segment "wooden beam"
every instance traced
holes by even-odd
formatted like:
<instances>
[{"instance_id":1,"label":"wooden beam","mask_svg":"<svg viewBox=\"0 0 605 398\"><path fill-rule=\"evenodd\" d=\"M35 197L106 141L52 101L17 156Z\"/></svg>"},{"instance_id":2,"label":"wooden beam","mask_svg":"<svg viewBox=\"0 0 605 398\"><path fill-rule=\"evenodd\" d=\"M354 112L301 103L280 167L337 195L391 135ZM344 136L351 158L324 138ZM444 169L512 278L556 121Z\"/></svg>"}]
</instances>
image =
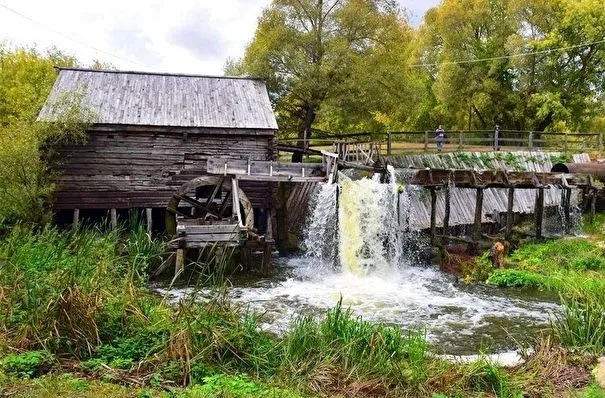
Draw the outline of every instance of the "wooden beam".
<instances>
[{"instance_id":1,"label":"wooden beam","mask_svg":"<svg viewBox=\"0 0 605 398\"><path fill-rule=\"evenodd\" d=\"M544 188L538 188L536 192L535 212L534 216L535 220L535 237L538 241L542 239L542 228L544 208Z\"/></svg>"},{"instance_id":2,"label":"wooden beam","mask_svg":"<svg viewBox=\"0 0 605 398\"><path fill-rule=\"evenodd\" d=\"M179 277L184 272L185 264L185 260L184 249L182 248L178 248L176 252L175 269L175 273L174 277L175 279Z\"/></svg>"},{"instance_id":3,"label":"wooden beam","mask_svg":"<svg viewBox=\"0 0 605 398\"><path fill-rule=\"evenodd\" d=\"M514 214L513 212L514 204L514 193L515 189L511 187L508 190L507 212L506 215L506 223L505 238L508 242L512 237L512 230Z\"/></svg>"},{"instance_id":4,"label":"wooden beam","mask_svg":"<svg viewBox=\"0 0 605 398\"><path fill-rule=\"evenodd\" d=\"M475 215L474 219L473 240L476 244L478 242L481 236L482 212L483 200L484 192L483 188L477 188L476 191Z\"/></svg>"},{"instance_id":5,"label":"wooden beam","mask_svg":"<svg viewBox=\"0 0 605 398\"><path fill-rule=\"evenodd\" d=\"M430 241L432 246L434 246L436 242L436 189L431 187L430 189L429 187L431 199L431 205L430 226Z\"/></svg>"}]
</instances>

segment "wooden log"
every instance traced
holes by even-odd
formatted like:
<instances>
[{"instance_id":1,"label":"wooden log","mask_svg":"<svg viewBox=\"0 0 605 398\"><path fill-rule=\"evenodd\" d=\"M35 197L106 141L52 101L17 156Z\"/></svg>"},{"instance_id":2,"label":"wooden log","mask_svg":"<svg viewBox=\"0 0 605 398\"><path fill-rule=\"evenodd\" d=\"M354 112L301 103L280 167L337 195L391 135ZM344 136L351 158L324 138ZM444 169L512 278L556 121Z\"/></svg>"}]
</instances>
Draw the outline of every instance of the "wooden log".
<instances>
[{"instance_id":1,"label":"wooden log","mask_svg":"<svg viewBox=\"0 0 605 398\"><path fill-rule=\"evenodd\" d=\"M80 209L78 208L74 208L73 211L73 218L72 225L74 229L77 229L79 224L79 217Z\"/></svg>"},{"instance_id":2,"label":"wooden log","mask_svg":"<svg viewBox=\"0 0 605 398\"><path fill-rule=\"evenodd\" d=\"M110 211L110 223L111 229L116 229L117 227L117 212L116 208L111 208Z\"/></svg>"},{"instance_id":3,"label":"wooden log","mask_svg":"<svg viewBox=\"0 0 605 398\"><path fill-rule=\"evenodd\" d=\"M535 213L534 217L535 221L535 237L538 241L542 239L542 228L544 208L544 188L538 188L536 194Z\"/></svg>"},{"instance_id":4,"label":"wooden log","mask_svg":"<svg viewBox=\"0 0 605 398\"><path fill-rule=\"evenodd\" d=\"M449 234L449 226L451 202L451 189L449 184L445 186L445 205L443 223L443 227L442 236L443 234L446 238ZM441 243L446 243L446 241L445 241Z\"/></svg>"},{"instance_id":5,"label":"wooden log","mask_svg":"<svg viewBox=\"0 0 605 398\"><path fill-rule=\"evenodd\" d=\"M433 247L436 243L436 192L435 188L431 187L430 189L431 203L430 227L430 242Z\"/></svg>"},{"instance_id":6,"label":"wooden log","mask_svg":"<svg viewBox=\"0 0 605 398\"><path fill-rule=\"evenodd\" d=\"M150 235L152 232L152 208L146 208L146 223L147 231Z\"/></svg>"},{"instance_id":7,"label":"wooden log","mask_svg":"<svg viewBox=\"0 0 605 398\"><path fill-rule=\"evenodd\" d=\"M477 188L476 191L475 217L474 218L473 240L476 244L478 242L481 236L482 209L484 192L483 188Z\"/></svg>"},{"instance_id":8,"label":"wooden log","mask_svg":"<svg viewBox=\"0 0 605 398\"><path fill-rule=\"evenodd\" d=\"M514 195L515 189L511 187L508 190L508 196L507 207L506 220L505 239L510 240L512 236L512 230L514 214L513 215L514 201Z\"/></svg>"}]
</instances>

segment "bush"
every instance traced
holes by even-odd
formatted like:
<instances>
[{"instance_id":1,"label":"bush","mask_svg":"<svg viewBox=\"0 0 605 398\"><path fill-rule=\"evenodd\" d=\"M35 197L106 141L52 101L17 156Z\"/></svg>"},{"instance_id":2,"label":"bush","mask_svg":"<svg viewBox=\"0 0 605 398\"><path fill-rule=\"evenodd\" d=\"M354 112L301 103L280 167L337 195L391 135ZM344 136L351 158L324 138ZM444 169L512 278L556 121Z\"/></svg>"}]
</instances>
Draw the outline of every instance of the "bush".
<instances>
[{"instance_id":1,"label":"bush","mask_svg":"<svg viewBox=\"0 0 605 398\"><path fill-rule=\"evenodd\" d=\"M540 275L523 270L509 269L498 269L489 275L487 282L502 287L532 287L537 288L544 287L544 283Z\"/></svg>"},{"instance_id":2,"label":"bush","mask_svg":"<svg viewBox=\"0 0 605 398\"><path fill-rule=\"evenodd\" d=\"M48 372L52 367L55 361L55 359L53 355L47 351L44 350L40 351L32 351L19 354L9 354L2 359L2 367L3 371L10 375L13 375L22 378L30 378L39 376Z\"/></svg>"}]
</instances>

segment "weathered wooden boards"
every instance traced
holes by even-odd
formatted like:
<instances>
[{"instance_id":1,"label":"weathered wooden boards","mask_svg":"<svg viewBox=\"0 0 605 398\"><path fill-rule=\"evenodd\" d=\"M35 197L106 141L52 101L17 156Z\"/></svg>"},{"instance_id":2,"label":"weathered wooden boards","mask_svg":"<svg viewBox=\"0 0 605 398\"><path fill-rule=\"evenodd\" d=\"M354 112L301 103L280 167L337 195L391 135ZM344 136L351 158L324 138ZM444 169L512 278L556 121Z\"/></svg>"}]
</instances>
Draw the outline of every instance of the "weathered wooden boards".
<instances>
[{"instance_id":1,"label":"weathered wooden boards","mask_svg":"<svg viewBox=\"0 0 605 398\"><path fill-rule=\"evenodd\" d=\"M275 147L273 131L244 129L164 128L137 126L95 126L90 130L87 144L66 146L60 149L62 161L58 168L60 173L59 184L60 188L55 198L55 209L90 208L106 209L113 208L143 208L164 207L176 189L186 182L206 173L206 162L208 158L227 154L235 158L258 160L267 160L273 158ZM241 184L255 207L269 207L277 191L268 182L246 181Z\"/></svg>"},{"instance_id":2,"label":"weathered wooden boards","mask_svg":"<svg viewBox=\"0 0 605 398\"><path fill-rule=\"evenodd\" d=\"M543 172L517 172L501 170L490 170L484 171L464 170L428 169L417 170L417 172L408 183L412 185L418 185L426 187L437 187L452 184L459 188L533 188L544 187L550 185L562 186L564 178L568 186L579 187L589 186L588 176Z\"/></svg>"},{"instance_id":3,"label":"weathered wooden boards","mask_svg":"<svg viewBox=\"0 0 605 398\"><path fill-rule=\"evenodd\" d=\"M209 174L222 175L234 175L240 180L282 182L313 182L324 181L326 178L326 170L324 165L319 163L285 163L268 161L248 160L217 157L207 159L207 171Z\"/></svg>"}]
</instances>

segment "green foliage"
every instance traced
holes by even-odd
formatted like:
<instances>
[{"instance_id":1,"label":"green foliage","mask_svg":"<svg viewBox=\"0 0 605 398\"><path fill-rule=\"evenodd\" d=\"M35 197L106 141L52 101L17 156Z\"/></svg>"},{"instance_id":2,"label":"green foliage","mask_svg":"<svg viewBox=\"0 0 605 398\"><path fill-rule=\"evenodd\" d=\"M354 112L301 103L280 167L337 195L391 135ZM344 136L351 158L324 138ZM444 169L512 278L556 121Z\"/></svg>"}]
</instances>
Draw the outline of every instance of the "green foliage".
<instances>
[{"instance_id":1,"label":"green foliage","mask_svg":"<svg viewBox=\"0 0 605 398\"><path fill-rule=\"evenodd\" d=\"M487 282L502 287L531 287L538 288L543 287L542 279L536 274L525 270L505 269L498 269L489 275Z\"/></svg>"},{"instance_id":2,"label":"green foliage","mask_svg":"<svg viewBox=\"0 0 605 398\"><path fill-rule=\"evenodd\" d=\"M139 252L142 246L129 244L123 245L118 231L107 233L91 229L61 232L55 228L48 227L38 231L18 224L0 242L0 305L0 329L6 331L13 345L24 347L45 347L58 353L71 352L80 355L99 344L101 340L130 328L135 330L159 312L147 306L148 300L146 295L136 287L140 284L139 263L133 260L142 256L150 257L150 250ZM155 249L161 250L161 245L155 244Z\"/></svg>"},{"instance_id":3,"label":"green foliage","mask_svg":"<svg viewBox=\"0 0 605 398\"><path fill-rule=\"evenodd\" d=\"M47 351L43 350L41 351L31 351L18 354L10 354L1 359L1 367L4 372L10 375L14 375L23 378L30 378L39 376L49 371L52 367L55 361L55 357Z\"/></svg>"},{"instance_id":4,"label":"green foliage","mask_svg":"<svg viewBox=\"0 0 605 398\"><path fill-rule=\"evenodd\" d=\"M573 161L572 156L571 154L567 153L561 153L559 154L550 156L550 159L553 165L559 163L569 163Z\"/></svg>"},{"instance_id":5,"label":"green foliage","mask_svg":"<svg viewBox=\"0 0 605 398\"><path fill-rule=\"evenodd\" d=\"M464 367L462 384L474 391L488 391L493 393L498 397L522 397L523 395L519 392L503 369L483 358L480 359Z\"/></svg>"},{"instance_id":6,"label":"green foliage","mask_svg":"<svg viewBox=\"0 0 605 398\"><path fill-rule=\"evenodd\" d=\"M601 290L595 291L587 287L580 285L568 290L566 293L561 295L561 303L563 307L562 313L556 314L553 322L553 327L555 334L563 345L587 351L597 355L605 354L605 299Z\"/></svg>"},{"instance_id":7,"label":"green foliage","mask_svg":"<svg viewBox=\"0 0 605 398\"><path fill-rule=\"evenodd\" d=\"M44 224L49 218L48 207L51 196L55 188L52 172L53 162L57 161L54 150L58 145L85 141L85 127L95 119L95 115L81 106L82 92L58 98L53 105L60 116L55 123L36 122L38 113L48 94L56 77L55 65L66 65L73 66L74 60L57 52L41 55L34 50L20 49L10 51L0 47L0 98L4 98L0 106L0 162L3 166L0 170L0 201L4 204L0 209L0 217L12 222L19 220Z\"/></svg>"}]
</instances>

